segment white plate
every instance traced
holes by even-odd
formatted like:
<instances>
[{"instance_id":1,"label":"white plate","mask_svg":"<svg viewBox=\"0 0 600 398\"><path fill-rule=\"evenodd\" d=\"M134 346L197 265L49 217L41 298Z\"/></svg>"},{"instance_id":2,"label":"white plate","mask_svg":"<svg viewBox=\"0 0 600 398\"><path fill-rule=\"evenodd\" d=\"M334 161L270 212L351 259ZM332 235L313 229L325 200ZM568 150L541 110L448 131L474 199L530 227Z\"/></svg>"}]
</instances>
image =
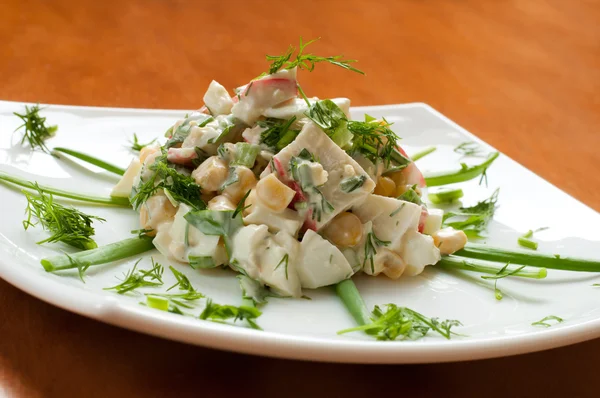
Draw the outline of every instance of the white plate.
<instances>
[{"instance_id":1,"label":"white plate","mask_svg":"<svg viewBox=\"0 0 600 398\"><path fill-rule=\"evenodd\" d=\"M476 274L447 273L430 268L420 276L393 281L382 277L357 277L356 282L369 307L377 304L394 303L414 309L430 316L460 320L465 326L455 330L468 337L454 337L450 341L432 335L419 341L377 342L360 333L337 336L336 331L354 326L352 319L330 288L306 292L313 300L271 299L259 320L264 332L199 320L150 309L140 305L141 296L121 296L101 288L119 283L116 278L132 266L134 260L91 268L84 284L73 274L62 276L45 273L39 263L40 259L64 247L35 245L45 234L35 229L24 231L21 225L26 200L17 192L0 185L0 276L13 285L49 303L91 318L141 332L193 344L259 355L310 360L367 363L424 363L484 358L530 352L574 343L600 336L600 288L591 287L600 277L593 274L550 271L547 280L533 281L507 278L498 282L506 297L501 301L495 301L492 282L484 281ZM488 172L489 188L479 186L477 180L460 185L465 191L465 205L489 196L496 187L500 187L499 208L489 231L488 243L515 249L517 236L530 229L550 227L534 236L541 241L539 251L600 258L599 230L600 215L505 156L500 156ZM162 136L165 130L183 115L185 111L144 110L51 106L43 111L49 123L59 125L58 135L47 144L87 151L125 167L132 155L125 146L134 131L144 140ZM108 195L116 178L98 169L89 169L11 144L11 133L20 123L11 112L23 110L24 103L0 102L0 169L51 185L79 191ZM402 138L408 153L435 144L439 149L418 163L424 171L456 167L460 159L452 150L457 144L469 140L479 140L425 104L358 107L352 110L355 119L366 113L394 122L394 129ZM184 265L174 264L188 275L198 290L220 303L240 305L240 291L233 272L221 270L195 271ZM131 236L128 231L139 228L133 210L80 205L84 211L106 218L106 223L97 225L97 243L102 245ZM530 325L549 315L561 316L566 322L546 329ZM165 265L173 263L154 253L155 259ZM172 281L171 275L166 275L165 287ZM147 268L149 259L140 264Z\"/></svg>"}]
</instances>

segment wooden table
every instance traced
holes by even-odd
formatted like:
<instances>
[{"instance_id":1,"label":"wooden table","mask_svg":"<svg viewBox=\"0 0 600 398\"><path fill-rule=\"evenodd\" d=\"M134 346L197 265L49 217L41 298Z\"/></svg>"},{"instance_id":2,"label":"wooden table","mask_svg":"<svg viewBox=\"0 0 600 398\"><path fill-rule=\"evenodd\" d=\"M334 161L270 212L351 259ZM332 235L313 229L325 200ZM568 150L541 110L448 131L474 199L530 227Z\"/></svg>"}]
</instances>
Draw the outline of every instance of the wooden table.
<instances>
[{"instance_id":1,"label":"wooden table","mask_svg":"<svg viewBox=\"0 0 600 398\"><path fill-rule=\"evenodd\" d=\"M0 99L65 104L192 109L200 106L207 85L213 77L227 87L237 86L265 70L264 53L279 54L302 34L305 38L324 37L312 50L325 55L341 53L360 60L358 66L368 74L364 77L322 66L312 74L302 73L304 91L321 97L348 96L358 105L425 101L533 171L598 210L600 200L600 1L480 1L476 0L336 1L266 2L238 1L58 1L6 0L0 4ZM388 391L400 396L444 394L456 396L599 396L595 380L600 349L600 340L546 352L501 359L451 364L411 366L363 366L309 363L252 357L179 344L115 328L52 307L0 281L0 390L18 396L208 396L244 394L251 396L373 396Z\"/></svg>"}]
</instances>

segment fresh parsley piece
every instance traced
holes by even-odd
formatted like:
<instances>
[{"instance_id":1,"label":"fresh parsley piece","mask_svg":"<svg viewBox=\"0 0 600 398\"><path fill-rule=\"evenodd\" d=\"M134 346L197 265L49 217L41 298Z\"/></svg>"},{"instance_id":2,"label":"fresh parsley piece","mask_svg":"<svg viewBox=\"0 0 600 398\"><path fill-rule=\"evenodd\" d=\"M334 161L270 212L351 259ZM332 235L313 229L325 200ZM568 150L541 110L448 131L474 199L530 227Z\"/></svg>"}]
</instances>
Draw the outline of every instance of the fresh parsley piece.
<instances>
[{"instance_id":1,"label":"fresh parsley piece","mask_svg":"<svg viewBox=\"0 0 600 398\"><path fill-rule=\"evenodd\" d=\"M18 117L23 121L23 124L16 128L15 132L21 129L24 129L24 134L20 144L24 144L26 140L32 149L38 148L47 153L51 153L43 141L54 136L58 128L56 125L50 126L46 126L46 118L39 115L40 108L38 104L31 107L25 105L25 113L20 113L14 112L13 114Z\"/></svg>"},{"instance_id":2,"label":"fresh parsley piece","mask_svg":"<svg viewBox=\"0 0 600 398\"><path fill-rule=\"evenodd\" d=\"M488 224L492 219L497 208L496 204L498 199L499 189L496 189L489 199L479 202L475 206L467 207L460 207L458 211L450 211L445 214L443 220L444 225L457 229L462 230L470 237L475 238L480 238L482 232L486 229Z\"/></svg>"},{"instance_id":3,"label":"fresh parsley piece","mask_svg":"<svg viewBox=\"0 0 600 398\"><path fill-rule=\"evenodd\" d=\"M156 138L152 140L147 143L143 144L139 142L136 132L135 134L134 132L132 141L130 141L131 146L130 148L134 151L140 151L145 147L153 144L157 140Z\"/></svg>"},{"instance_id":4,"label":"fresh parsley piece","mask_svg":"<svg viewBox=\"0 0 600 398\"><path fill-rule=\"evenodd\" d=\"M557 316L551 315L532 323L531 325L534 326L542 326L547 328L552 326L553 325L547 321L556 321L556 323L561 323L565 320Z\"/></svg>"},{"instance_id":5,"label":"fresh parsley piece","mask_svg":"<svg viewBox=\"0 0 600 398\"><path fill-rule=\"evenodd\" d=\"M163 284L162 277L164 269L162 265L155 262L153 258L151 258L152 264L152 268L148 270L138 270L137 266L142 259L140 259L136 262L131 270L124 274L124 278L121 284L106 288L103 290L114 290L119 294L124 294L135 290L142 287L146 287L159 286Z\"/></svg>"},{"instance_id":6,"label":"fresh parsley piece","mask_svg":"<svg viewBox=\"0 0 600 398\"><path fill-rule=\"evenodd\" d=\"M348 177L340 182L340 189L345 193L350 193L358 189L363 186L367 178L364 174L359 176Z\"/></svg>"},{"instance_id":7,"label":"fresh parsley piece","mask_svg":"<svg viewBox=\"0 0 600 398\"><path fill-rule=\"evenodd\" d=\"M379 306L375 306L372 312L372 323L357 327L344 330L337 332L340 334L357 331L364 331L368 334L375 336L379 340L416 340L422 338L431 331L435 332L449 340L454 333L451 329L462 325L458 320L448 320L440 321L436 318L429 318L420 313L405 307L399 307L394 304L387 304L385 313Z\"/></svg>"},{"instance_id":8,"label":"fresh parsley piece","mask_svg":"<svg viewBox=\"0 0 600 398\"><path fill-rule=\"evenodd\" d=\"M304 43L301 37L297 55L295 59L292 59L292 56L296 50L295 46L290 45L284 54L277 56L267 55L266 59L271 62L268 74L274 74L283 68L286 69L292 69L296 67L310 71L314 70L315 64L325 62L364 75L364 72L351 66L351 64L357 62L356 60L344 60L342 55L336 56L324 57L311 54L305 54L304 51L307 46L319 40L319 38ZM264 76L264 74L258 77Z\"/></svg>"},{"instance_id":9,"label":"fresh parsley piece","mask_svg":"<svg viewBox=\"0 0 600 398\"><path fill-rule=\"evenodd\" d=\"M417 185L415 184L407 189L403 194L398 197L397 198L397 199L412 203L419 205L423 204L421 197L417 192Z\"/></svg>"},{"instance_id":10,"label":"fresh parsley piece","mask_svg":"<svg viewBox=\"0 0 600 398\"><path fill-rule=\"evenodd\" d=\"M35 226L39 223L43 229L49 231L52 235L48 238L38 242L38 244L49 243L62 242L77 248L85 250L97 248L97 244L91 237L96 233L92 225L93 221L100 221L104 223L105 219L99 217L86 214L72 207L67 207L55 202L53 196L44 192L36 183L32 183L31 188L36 190L38 194L33 194L26 191L22 191L27 200L27 206L26 211L27 217L23 222L24 229ZM36 218L37 222L31 219Z\"/></svg>"},{"instance_id":11,"label":"fresh parsley piece","mask_svg":"<svg viewBox=\"0 0 600 398\"><path fill-rule=\"evenodd\" d=\"M267 303L267 297L274 296L264 285L257 281L251 278L246 275L237 275L240 285L242 292L242 298L252 300L256 305L263 304Z\"/></svg>"},{"instance_id":12,"label":"fresh parsley piece","mask_svg":"<svg viewBox=\"0 0 600 398\"><path fill-rule=\"evenodd\" d=\"M226 249L228 254L231 255L232 241L233 236L240 228L244 226L241 213L238 212L234 217L234 211L197 210L199 211L191 211L183 217L193 226L197 228L203 233L207 235L223 237Z\"/></svg>"},{"instance_id":13,"label":"fresh parsley piece","mask_svg":"<svg viewBox=\"0 0 600 398\"><path fill-rule=\"evenodd\" d=\"M291 127L296 120L296 116L294 116L286 121L281 119L269 118L265 120L256 122L261 127L266 129L261 132L260 143L268 147L272 151L276 153L292 142L301 131L296 129L291 129Z\"/></svg>"},{"instance_id":14,"label":"fresh parsley piece","mask_svg":"<svg viewBox=\"0 0 600 398\"><path fill-rule=\"evenodd\" d=\"M347 128L348 122L346 115L334 102L328 99L318 101L311 105L305 115L308 117L316 124L342 149L347 149L351 143L353 135Z\"/></svg>"},{"instance_id":15,"label":"fresh parsley piece","mask_svg":"<svg viewBox=\"0 0 600 398\"><path fill-rule=\"evenodd\" d=\"M255 321L262 313L256 308L248 306L243 306L237 307L230 305L224 305L216 304L210 299L208 299L205 308L200 315L199 318L205 320L209 320L221 323L225 323L225 321L233 318L234 322L238 320L245 320L252 329L262 330Z\"/></svg>"}]
</instances>

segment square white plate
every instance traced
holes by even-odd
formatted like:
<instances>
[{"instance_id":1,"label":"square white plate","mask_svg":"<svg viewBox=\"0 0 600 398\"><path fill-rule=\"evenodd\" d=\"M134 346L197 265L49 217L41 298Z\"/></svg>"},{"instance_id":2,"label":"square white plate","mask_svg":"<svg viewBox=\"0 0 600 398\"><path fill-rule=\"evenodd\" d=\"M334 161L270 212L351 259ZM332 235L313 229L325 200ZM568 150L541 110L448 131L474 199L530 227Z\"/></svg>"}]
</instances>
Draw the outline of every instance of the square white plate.
<instances>
[{"instance_id":1,"label":"square white plate","mask_svg":"<svg viewBox=\"0 0 600 398\"><path fill-rule=\"evenodd\" d=\"M354 326L352 319L330 287L306 292L313 300L270 299L258 321L264 332L224 325L154 310L140 305L143 295L121 296L101 288L117 284L120 276L131 267L136 259L90 268L84 285L74 273L59 275L45 273L38 261L65 247L35 244L46 234L34 228L24 232L21 224L26 201L19 192L2 185L0 189L0 277L28 293L62 308L105 322L138 331L188 343L253 354L308 360L366 363L423 363L483 358L529 352L573 343L600 336L600 289L591 285L600 282L600 275L549 270L549 278L539 281L506 278L497 282L505 297L500 302L494 298L493 281L484 280L474 273L448 273L430 267L421 275L393 281L383 277L356 277L356 283L368 305L394 303L411 308L433 317L460 320L464 325L455 331L466 336L449 340L433 335L418 341L378 342L361 333L338 336L336 331ZM471 205L487 197L500 186L499 207L489 229L487 243L517 249L517 237L530 229L549 227L534 236L540 243L539 251L600 259L600 215L502 154L488 171L489 187L479 186L477 179L460 185L465 192L464 205ZM62 146L84 151L125 167L133 155L126 146L134 131L143 141L163 136L165 130L184 115L185 111L146 110L50 106L42 111L50 123L60 126L57 135L48 142L49 147ZM0 102L0 169L45 184L76 191L108 195L117 178L103 171L53 157L18 145L20 134L10 135L20 122L11 112L23 110L23 103ZM433 145L439 149L417 163L422 171L456 168L462 160L452 149L464 141L477 141L487 150L493 149L424 103L352 108L353 119L362 119L364 113L390 121L408 153ZM240 291L234 273L220 269L196 271L182 264L175 264L152 251L155 260L166 266L172 264L188 275L198 290L222 304L240 305ZM130 231L138 228L137 215L131 210L76 204L85 212L103 217L108 221L96 225L96 240L100 246L131 236ZM565 322L546 329L530 325L550 314L564 318ZM169 287L174 280L167 270L164 285ZM146 269L151 261L149 253L139 266Z\"/></svg>"}]
</instances>

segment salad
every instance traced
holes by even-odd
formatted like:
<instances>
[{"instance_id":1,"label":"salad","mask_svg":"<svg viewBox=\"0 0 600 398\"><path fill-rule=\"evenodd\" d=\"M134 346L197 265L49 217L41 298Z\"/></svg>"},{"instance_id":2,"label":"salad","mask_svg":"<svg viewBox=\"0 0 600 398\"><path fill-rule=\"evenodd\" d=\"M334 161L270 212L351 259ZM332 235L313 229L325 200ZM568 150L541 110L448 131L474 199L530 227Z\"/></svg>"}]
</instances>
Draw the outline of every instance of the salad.
<instances>
[{"instance_id":1,"label":"salad","mask_svg":"<svg viewBox=\"0 0 600 398\"><path fill-rule=\"evenodd\" d=\"M122 176L109 197L99 197L43 186L0 172L0 181L24 187L28 205L25 229L40 224L53 235L40 243L63 242L83 251L72 254L62 254L41 260L46 272L76 270L82 278L89 267L130 257L155 249L172 262L189 264L190 271L218 267L233 269L241 283L243 303L240 307L216 304L195 289L182 271L170 267L181 293L146 293L145 305L183 315L200 299L205 303L199 318L222 322L226 320L244 320L254 329L267 298L303 298L309 289L333 286L359 326L341 332L362 330L382 340L415 339L434 331L449 339L459 321L430 318L408 308L391 304L368 311L351 278L360 273L394 279L419 275L428 266L480 272L496 282L505 277L545 278L547 268L600 272L600 262L538 253L532 230L518 240L528 251L510 251L468 241L480 237L494 214L498 193L474 206L455 208L448 212L426 205L423 197L426 187L454 184L476 178L486 179L486 170L500 154L496 152L480 155L477 143L465 143L454 149L460 153L485 157L482 163L423 176L414 161L436 150L432 147L410 157L402 148L387 119L368 116L363 120L351 120L349 99L307 97L297 80L300 70L312 71L318 63L326 63L357 73L364 73L339 56L323 57L304 52L309 43L301 43L298 51L292 46L281 56L268 56L269 70L230 92L213 79L203 96L204 106L173 124L167 131L164 140L141 144L135 135L132 147L138 154L125 169L68 148L53 148L53 154L71 155ZM98 248L93 239L93 223L105 220L55 202L57 196L104 205L131 207L139 214L139 229L134 237ZM23 121L23 142L47 152L46 140L56 134L57 126L47 126L38 106L18 115ZM152 259L151 269L132 268L119 285L107 288L123 295L140 288L162 286L163 267ZM441 189L428 192L429 201L434 204L452 204L464 195L461 189ZM502 300L502 291L495 286L495 299Z\"/></svg>"}]
</instances>

